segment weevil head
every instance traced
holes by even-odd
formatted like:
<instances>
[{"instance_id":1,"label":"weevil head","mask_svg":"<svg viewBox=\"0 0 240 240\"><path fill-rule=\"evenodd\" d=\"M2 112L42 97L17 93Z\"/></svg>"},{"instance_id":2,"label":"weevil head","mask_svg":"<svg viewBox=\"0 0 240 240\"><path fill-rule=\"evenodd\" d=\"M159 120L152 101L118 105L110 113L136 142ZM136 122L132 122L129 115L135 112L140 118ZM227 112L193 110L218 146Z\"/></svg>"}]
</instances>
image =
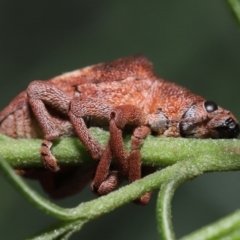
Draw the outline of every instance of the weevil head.
<instances>
[{"instance_id":1,"label":"weevil head","mask_svg":"<svg viewBox=\"0 0 240 240\"><path fill-rule=\"evenodd\" d=\"M183 114L179 124L179 129L181 137L205 138L235 138L239 135L240 129L239 124L237 120L231 112L220 107L216 103L212 101L200 101L191 105Z\"/></svg>"}]
</instances>

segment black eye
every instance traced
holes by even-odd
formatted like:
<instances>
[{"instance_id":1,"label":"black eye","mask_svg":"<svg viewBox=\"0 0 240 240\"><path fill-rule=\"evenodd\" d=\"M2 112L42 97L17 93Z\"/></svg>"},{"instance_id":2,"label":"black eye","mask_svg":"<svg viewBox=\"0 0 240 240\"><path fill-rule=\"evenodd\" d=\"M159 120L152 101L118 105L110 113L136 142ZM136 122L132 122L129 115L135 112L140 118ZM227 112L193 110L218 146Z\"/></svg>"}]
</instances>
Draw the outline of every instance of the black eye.
<instances>
[{"instance_id":1,"label":"black eye","mask_svg":"<svg viewBox=\"0 0 240 240\"><path fill-rule=\"evenodd\" d=\"M209 113L216 111L218 108L217 104L215 102L211 101L205 101L204 104L205 110Z\"/></svg>"}]
</instances>

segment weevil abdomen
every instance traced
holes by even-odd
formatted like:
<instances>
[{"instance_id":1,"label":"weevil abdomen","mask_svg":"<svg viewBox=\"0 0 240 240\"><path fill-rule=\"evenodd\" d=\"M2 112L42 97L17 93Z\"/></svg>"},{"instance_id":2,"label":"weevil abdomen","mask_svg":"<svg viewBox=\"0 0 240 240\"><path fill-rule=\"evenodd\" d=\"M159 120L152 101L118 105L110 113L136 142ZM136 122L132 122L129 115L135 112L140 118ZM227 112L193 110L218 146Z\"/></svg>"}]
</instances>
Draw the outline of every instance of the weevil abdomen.
<instances>
[{"instance_id":1,"label":"weevil abdomen","mask_svg":"<svg viewBox=\"0 0 240 240\"><path fill-rule=\"evenodd\" d=\"M0 131L1 133L14 138L24 138L37 137L41 137L41 131L36 125L34 122L27 100L27 96L25 92L21 92L17 97L13 99L5 109L1 111L0 116Z\"/></svg>"},{"instance_id":2,"label":"weevil abdomen","mask_svg":"<svg viewBox=\"0 0 240 240\"><path fill-rule=\"evenodd\" d=\"M29 105L28 101L28 97L25 91L24 91L11 101L7 107L0 112L0 132L3 134L13 138L43 138L44 136L43 132L32 111ZM57 129L60 135L66 135L64 136L74 135L73 128L69 120L65 117L60 115L56 112L49 109L51 113L51 117L52 121L56 122Z\"/></svg>"}]
</instances>

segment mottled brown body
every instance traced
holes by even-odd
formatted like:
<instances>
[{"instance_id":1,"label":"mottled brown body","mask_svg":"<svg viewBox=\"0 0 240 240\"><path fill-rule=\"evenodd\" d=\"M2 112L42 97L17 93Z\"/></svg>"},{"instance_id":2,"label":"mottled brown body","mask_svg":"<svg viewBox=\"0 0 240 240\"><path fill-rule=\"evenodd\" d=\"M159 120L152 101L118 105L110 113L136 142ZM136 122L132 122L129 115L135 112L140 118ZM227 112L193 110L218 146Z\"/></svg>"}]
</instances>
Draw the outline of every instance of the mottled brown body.
<instances>
[{"instance_id":1,"label":"mottled brown body","mask_svg":"<svg viewBox=\"0 0 240 240\"><path fill-rule=\"evenodd\" d=\"M44 165L54 171L58 170L56 159L51 154L51 141L57 137L77 134L80 139L94 158L100 160L92 187L99 195L104 194L116 187L118 180L117 175L126 176L131 182L141 178L140 167L140 154L139 147L146 135L153 132L158 135L178 137L217 138L234 138L239 134L239 126L236 119L232 113L217 106L214 102L206 101L201 97L176 84L161 79L154 74L152 64L145 58L141 56L118 59L113 62L95 65L61 75L44 82L36 81L30 84L27 90L19 94L0 114L0 132L14 138L43 138L42 153ZM102 126L109 125L110 135L109 145L103 150L89 134L86 126ZM120 131L127 125L133 127L132 150L130 154L125 153ZM113 157L117 158L118 162L119 173L109 170L110 162Z\"/></svg>"}]
</instances>

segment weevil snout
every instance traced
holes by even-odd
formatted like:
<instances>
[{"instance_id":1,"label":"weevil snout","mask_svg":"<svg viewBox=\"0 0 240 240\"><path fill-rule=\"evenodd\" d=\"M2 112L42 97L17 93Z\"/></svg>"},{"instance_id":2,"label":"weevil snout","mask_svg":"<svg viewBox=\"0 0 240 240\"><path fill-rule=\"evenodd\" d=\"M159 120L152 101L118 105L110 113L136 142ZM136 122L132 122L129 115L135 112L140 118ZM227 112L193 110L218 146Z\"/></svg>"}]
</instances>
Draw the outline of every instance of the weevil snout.
<instances>
[{"instance_id":1,"label":"weevil snout","mask_svg":"<svg viewBox=\"0 0 240 240\"><path fill-rule=\"evenodd\" d=\"M236 122L232 117L228 117L220 126L216 127L217 133L218 131L219 138L237 138L238 134L239 136L240 130L239 123Z\"/></svg>"}]
</instances>

